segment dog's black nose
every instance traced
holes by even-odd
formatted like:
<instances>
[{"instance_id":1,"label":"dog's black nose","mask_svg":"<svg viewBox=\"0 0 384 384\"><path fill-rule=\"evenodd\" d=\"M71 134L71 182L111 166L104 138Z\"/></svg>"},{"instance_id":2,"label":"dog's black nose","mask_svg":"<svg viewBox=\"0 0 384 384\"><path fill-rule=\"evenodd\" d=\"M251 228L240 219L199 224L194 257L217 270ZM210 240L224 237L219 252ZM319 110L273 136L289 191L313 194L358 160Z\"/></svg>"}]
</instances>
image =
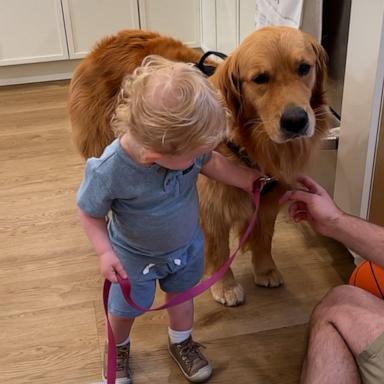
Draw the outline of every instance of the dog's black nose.
<instances>
[{"instance_id":1,"label":"dog's black nose","mask_svg":"<svg viewBox=\"0 0 384 384\"><path fill-rule=\"evenodd\" d=\"M301 135L305 133L308 127L308 117L307 113L303 108L291 105L286 107L281 117L280 121L280 125L283 132L289 137L295 137L293 136Z\"/></svg>"}]
</instances>

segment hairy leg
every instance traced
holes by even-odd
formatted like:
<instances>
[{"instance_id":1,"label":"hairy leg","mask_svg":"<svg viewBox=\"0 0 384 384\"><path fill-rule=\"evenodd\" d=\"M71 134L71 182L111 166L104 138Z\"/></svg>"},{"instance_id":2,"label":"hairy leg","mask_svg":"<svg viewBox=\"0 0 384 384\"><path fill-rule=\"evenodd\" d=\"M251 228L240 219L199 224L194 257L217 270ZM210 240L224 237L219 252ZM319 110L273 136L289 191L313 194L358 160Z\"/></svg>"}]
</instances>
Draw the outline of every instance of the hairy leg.
<instances>
[{"instance_id":1,"label":"hairy leg","mask_svg":"<svg viewBox=\"0 0 384 384\"><path fill-rule=\"evenodd\" d=\"M307 355L304 362L301 380L301 384L326 384L330 383L351 384L361 383L355 358L384 331L384 305L383 301L359 288L351 286L340 286L331 290L314 310L311 319L311 325Z\"/></svg>"}]
</instances>

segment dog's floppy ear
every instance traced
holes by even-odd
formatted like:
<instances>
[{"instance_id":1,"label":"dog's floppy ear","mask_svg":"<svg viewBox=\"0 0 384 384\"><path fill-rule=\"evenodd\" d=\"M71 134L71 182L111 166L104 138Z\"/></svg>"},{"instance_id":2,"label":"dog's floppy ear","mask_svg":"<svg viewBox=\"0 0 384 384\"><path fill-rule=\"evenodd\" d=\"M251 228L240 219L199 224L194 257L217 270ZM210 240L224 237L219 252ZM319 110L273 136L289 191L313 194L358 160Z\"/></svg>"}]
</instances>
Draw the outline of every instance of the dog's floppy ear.
<instances>
[{"instance_id":1,"label":"dog's floppy ear","mask_svg":"<svg viewBox=\"0 0 384 384\"><path fill-rule=\"evenodd\" d=\"M239 68L238 63L236 58L236 54L232 54L221 64L218 67L215 73L212 78L212 80L222 94L226 102L227 106L235 120L239 120L238 119L241 113L242 107L242 103L241 86Z\"/></svg>"},{"instance_id":2,"label":"dog's floppy ear","mask_svg":"<svg viewBox=\"0 0 384 384\"><path fill-rule=\"evenodd\" d=\"M309 35L308 36L309 40L312 47L316 55L316 82L312 94L311 105L315 107L321 105L326 104L325 96L326 90L327 68L328 57L326 51L316 39Z\"/></svg>"}]
</instances>

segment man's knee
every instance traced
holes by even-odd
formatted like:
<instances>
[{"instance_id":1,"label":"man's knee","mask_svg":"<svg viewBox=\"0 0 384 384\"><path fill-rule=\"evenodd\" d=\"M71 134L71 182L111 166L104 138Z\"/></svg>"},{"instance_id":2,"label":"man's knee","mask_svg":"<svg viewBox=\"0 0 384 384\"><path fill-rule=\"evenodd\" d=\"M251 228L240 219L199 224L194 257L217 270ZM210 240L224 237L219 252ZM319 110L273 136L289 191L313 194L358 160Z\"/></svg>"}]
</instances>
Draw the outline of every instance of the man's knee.
<instances>
[{"instance_id":1,"label":"man's knee","mask_svg":"<svg viewBox=\"0 0 384 384\"><path fill-rule=\"evenodd\" d=\"M350 304L354 302L354 298L360 294L361 289L355 287L350 285L340 285L331 289L324 297L316 307L312 313L311 318L311 322L314 323L325 321L331 322L335 321L341 312L345 304Z\"/></svg>"}]
</instances>

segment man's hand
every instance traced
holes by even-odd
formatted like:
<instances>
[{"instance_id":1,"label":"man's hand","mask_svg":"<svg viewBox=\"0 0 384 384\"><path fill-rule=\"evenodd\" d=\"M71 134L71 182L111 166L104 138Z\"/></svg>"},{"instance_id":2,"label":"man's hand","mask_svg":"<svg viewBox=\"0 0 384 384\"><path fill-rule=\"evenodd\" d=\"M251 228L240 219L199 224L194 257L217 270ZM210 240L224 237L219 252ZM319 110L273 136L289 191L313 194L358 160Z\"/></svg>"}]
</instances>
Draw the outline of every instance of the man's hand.
<instances>
[{"instance_id":1,"label":"man's hand","mask_svg":"<svg viewBox=\"0 0 384 384\"><path fill-rule=\"evenodd\" d=\"M113 251L107 251L100 256L100 268L102 273L106 279L113 283L117 283L117 274L124 279L128 277L120 261L116 255Z\"/></svg>"},{"instance_id":2,"label":"man's hand","mask_svg":"<svg viewBox=\"0 0 384 384\"><path fill-rule=\"evenodd\" d=\"M299 222L303 220L307 221L316 231L324 235L333 237L331 232L334 225L343 215L343 213L335 204L332 199L324 189L312 179L306 176L301 176L296 180L306 188L306 190L292 190L288 191L280 198L279 203L283 204L289 201L293 201L289 208L289 214L295 222Z\"/></svg>"}]
</instances>

